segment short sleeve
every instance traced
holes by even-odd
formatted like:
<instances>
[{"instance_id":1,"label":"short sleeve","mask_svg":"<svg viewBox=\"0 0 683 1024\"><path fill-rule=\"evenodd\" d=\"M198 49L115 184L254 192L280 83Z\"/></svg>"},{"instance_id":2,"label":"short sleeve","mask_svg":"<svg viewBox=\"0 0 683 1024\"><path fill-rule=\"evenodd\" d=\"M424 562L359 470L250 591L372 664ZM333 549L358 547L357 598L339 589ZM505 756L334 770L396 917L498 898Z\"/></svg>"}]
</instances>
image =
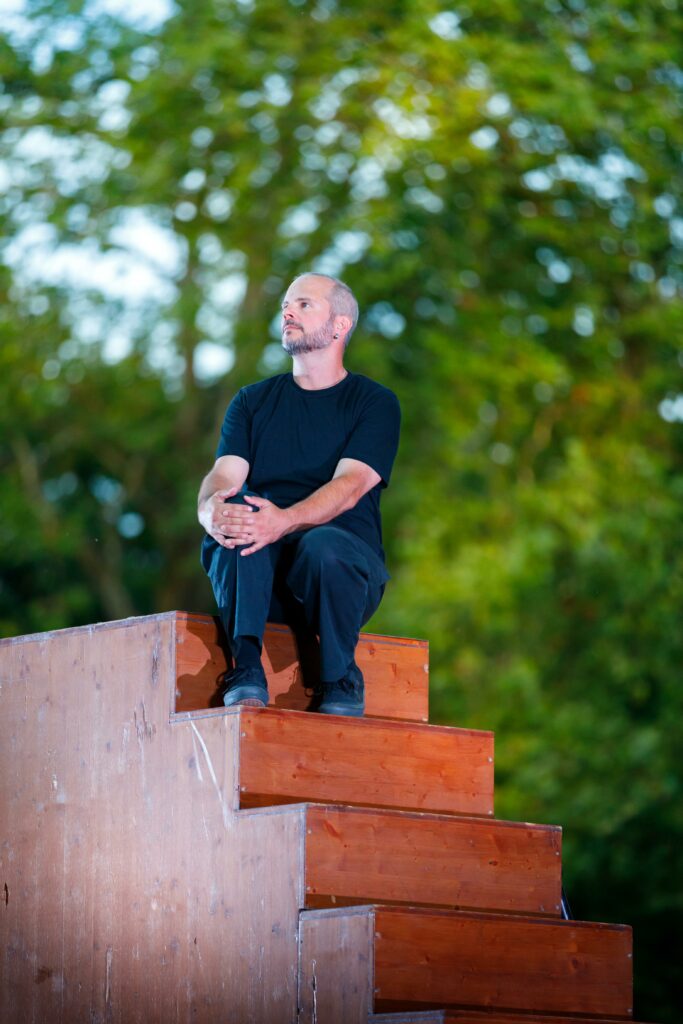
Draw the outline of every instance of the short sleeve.
<instances>
[{"instance_id":1,"label":"short sleeve","mask_svg":"<svg viewBox=\"0 0 683 1024\"><path fill-rule=\"evenodd\" d=\"M387 388L381 388L368 397L339 458L349 458L361 461L376 471L382 479L383 487L388 484L398 447L401 415L399 402L395 395Z\"/></svg>"},{"instance_id":2,"label":"short sleeve","mask_svg":"<svg viewBox=\"0 0 683 1024\"><path fill-rule=\"evenodd\" d=\"M225 415L216 452L216 458L228 455L236 455L250 462L251 434L251 419L243 390L240 390L229 405Z\"/></svg>"}]
</instances>

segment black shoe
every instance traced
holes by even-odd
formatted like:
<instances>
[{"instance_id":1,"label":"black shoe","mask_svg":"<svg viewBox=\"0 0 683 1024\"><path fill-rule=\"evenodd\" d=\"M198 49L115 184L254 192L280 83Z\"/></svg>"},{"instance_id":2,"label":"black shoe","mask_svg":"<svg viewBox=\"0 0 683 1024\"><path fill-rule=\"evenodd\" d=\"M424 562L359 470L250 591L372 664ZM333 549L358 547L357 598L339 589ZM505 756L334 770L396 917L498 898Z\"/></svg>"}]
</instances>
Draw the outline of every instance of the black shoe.
<instances>
[{"instance_id":1,"label":"black shoe","mask_svg":"<svg viewBox=\"0 0 683 1024\"><path fill-rule=\"evenodd\" d=\"M318 713L351 717L364 717L364 680L359 668L354 664L345 677L337 682L331 683L322 682L315 693L309 709Z\"/></svg>"},{"instance_id":2,"label":"black shoe","mask_svg":"<svg viewBox=\"0 0 683 1024\"><path fill-rule=\"evenodd\" d=\"M243 668L237 667L225 674L224 679L225 688L223 692L223 702L225 706L240 705L255 707L265 707L268 703L268 694L266 677L262 667L249 667Z\"/></svg>"}]
</instances>

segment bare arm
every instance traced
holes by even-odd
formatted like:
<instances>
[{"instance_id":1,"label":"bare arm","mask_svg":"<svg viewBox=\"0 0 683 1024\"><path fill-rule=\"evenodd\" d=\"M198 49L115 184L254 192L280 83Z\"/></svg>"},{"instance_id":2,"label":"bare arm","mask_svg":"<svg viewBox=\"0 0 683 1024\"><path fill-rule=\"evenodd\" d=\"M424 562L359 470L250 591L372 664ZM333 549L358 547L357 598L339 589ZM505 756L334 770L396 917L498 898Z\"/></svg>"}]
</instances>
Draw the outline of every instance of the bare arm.
<instances>
[{"instance_id":1,"label":"bare arm","mask_svg":"<svg viewBox=\"0 0 683 1024\"><path fill-rule=\"evenodd\" d=\"M282 509L263 498L245 496L245 501L254 508L245 511L245 506L229 506L228 519L232 516L239 521L230 523L230 539L225 545L231 547L246 545L240 553L248 555L294 531L324 524L355 506L364 495L380 482L380 475L365 463L352 459L342 459L338 464L332 479L306 498L286 509Z\"/></svg>"},{"instance_id":2,"label":"bare arm","mask_svg":"<svg viewBox=\"0 0 683 1024\"><path fill-rule=\"evenodd\" d=\"M225 528L228 516L227 510L231 507L225 504L226 499L235 495L241 489L248 475L249 462L237 456L223 456L217 459L213 467L203 480L198 494L198 519L208 534L225 547L227 544Z\"/></svg>"}]
</instances>

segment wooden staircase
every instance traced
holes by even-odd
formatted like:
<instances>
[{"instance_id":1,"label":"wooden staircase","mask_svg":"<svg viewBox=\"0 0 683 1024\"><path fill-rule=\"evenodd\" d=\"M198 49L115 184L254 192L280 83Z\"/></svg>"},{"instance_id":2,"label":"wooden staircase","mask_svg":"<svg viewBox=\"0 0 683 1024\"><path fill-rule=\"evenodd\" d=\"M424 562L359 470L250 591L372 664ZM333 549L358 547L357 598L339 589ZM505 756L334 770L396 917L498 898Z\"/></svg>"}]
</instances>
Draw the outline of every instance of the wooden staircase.
<instances>
[{"instance_id":1,"label":"wooden staircase","mask_svg":"<svg viewBox=\"0 0 683 1024\"><path fill-rule=\"evenodd\" d=\"M425 642L363 635L357 654L367 682L367 717L363 720L311 715L292 637L286 627L269 626L263 650L272 703L268 709L222 708L217 699L218 678L226 665L220 630L213 617L172 613L0 641L1 794L5 825L0 852L1 937L0 1018L3 1022L229 1022L233 1024L330 1024L434 1022L465 1024L607 1024L632 1020L631 934L627 927L561 920L561 831L558 827L499 821L493 817L493 734L428 725L428 651Z\"/></svg>"}]
</instances>

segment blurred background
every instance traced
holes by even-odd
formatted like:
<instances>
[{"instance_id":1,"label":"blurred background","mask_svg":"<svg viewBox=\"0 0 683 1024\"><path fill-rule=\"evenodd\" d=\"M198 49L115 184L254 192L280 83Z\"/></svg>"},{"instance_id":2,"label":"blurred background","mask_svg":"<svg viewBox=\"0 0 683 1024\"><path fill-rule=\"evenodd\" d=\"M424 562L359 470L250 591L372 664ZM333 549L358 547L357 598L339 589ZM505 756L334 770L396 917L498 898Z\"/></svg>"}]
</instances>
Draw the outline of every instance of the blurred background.
<instances>
[{"instance_id":1,"label":"blurred background","mask_svg":"<svg viewBox=\"0 0 683 1024\"><path fill-rule=\"evenodd\" d=\"M385 542L393 580L371 629L431 641L432 720L497 730L497 816L563 825L565 885L575 917L629 923L635 927L636 1017L668 1024L678 1020L675 987L681 960L682 793L683 409L682 16L678 1L474 0L451 7L440 0L389 0L376 8L354 0L90 0L0 0L0 475L0 633L7 636L173 609L212 611L212 596L199 565L195 498L200 479L210 466L224 409L240 385L287 369L276 327L280 298L292 276L310 268L343 277L357 293L363 311L347 365L392 387L403 402L404 433L391 487L384 497Z\"/></svg>"}]
</instances>

